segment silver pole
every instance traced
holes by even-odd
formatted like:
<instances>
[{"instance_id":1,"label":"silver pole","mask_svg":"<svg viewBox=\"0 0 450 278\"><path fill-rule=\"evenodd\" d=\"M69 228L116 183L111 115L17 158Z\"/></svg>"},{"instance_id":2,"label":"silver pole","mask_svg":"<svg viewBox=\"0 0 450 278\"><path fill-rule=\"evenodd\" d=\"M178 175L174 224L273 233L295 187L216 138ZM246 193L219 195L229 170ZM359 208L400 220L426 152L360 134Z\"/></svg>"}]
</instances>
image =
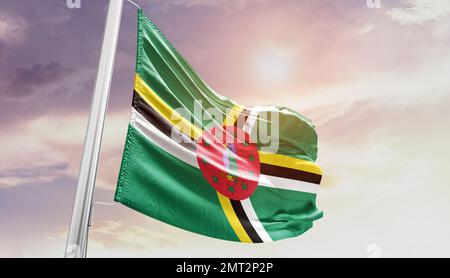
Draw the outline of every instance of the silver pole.
<instances>
[{"instance_id":1,"label":"silver pole","mask_svg":"<svg viewBox=\"0 0 450 278\"><path fill-rule=\"evenodd\" d=\"M94 89L91 110L88 123L83 153L81 163L78 183L73 211L68 236L65 254L65 258L80 258L86 256L87 243L90 215L92 205L98 161L104 124L113 70L115 56L118 38L123 4L123 0L110 0L103 41L97 77Z\"/></svg>"}]
</instances>

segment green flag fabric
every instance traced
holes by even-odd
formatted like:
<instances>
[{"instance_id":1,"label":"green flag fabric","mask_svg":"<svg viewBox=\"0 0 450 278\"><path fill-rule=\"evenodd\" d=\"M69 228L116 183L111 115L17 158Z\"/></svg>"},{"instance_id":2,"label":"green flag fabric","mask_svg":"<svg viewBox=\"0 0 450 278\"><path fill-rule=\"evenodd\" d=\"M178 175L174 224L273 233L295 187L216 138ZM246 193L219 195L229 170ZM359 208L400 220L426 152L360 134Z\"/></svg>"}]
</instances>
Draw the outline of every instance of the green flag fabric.
<instances>
[{"instance_id":1,"label":"green flag fabric","mask_svg":"<svg viewBox=\"0 0 450 278\"><path fill-rule=\"evenodd\" d=\"M316 208L316 196L322 176L321 168L314 163L317 156L317 135L311 122L291 109L275 106L244 107L214 92L195 72L148 17L139 9L136 72L131 115L115 197L116 201L153 218L189 231L220 239L251 243L268 242L298 236L312 227L314 221L322 217L322 212ZM265 130L264 136L260 136L260 129Z\"/></svg>"}]
</instances>

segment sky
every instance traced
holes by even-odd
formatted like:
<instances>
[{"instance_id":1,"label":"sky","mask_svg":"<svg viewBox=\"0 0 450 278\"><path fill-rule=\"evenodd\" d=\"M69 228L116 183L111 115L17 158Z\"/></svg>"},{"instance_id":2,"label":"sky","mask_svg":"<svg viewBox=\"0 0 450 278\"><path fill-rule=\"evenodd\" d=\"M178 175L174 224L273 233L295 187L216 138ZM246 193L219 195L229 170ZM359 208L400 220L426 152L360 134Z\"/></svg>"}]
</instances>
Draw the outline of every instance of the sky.
<instances>
[{"instance_id":1,"label":"sky","mask_svg":"<svg viewBox=\"0 0 450 278\"><path fill-rule=\"evenodd\" d=\"M450 173L449 169L450 105L450 0L412 0L380 1L380 6L369 8L365 0L135 0L200 74L217 92L245 105L275 104L291 107L314 122L319 136L318 163L325 173L316 202L325 215L311 230L299 237L269 244L251 245L216 240L181 230L142 215L119 204L96 206L89 241L88 257L343 257L450 257ZM0 9L0 257L63 257L73 202L107 8L107 0L81 0L81 8L68 9L65 0L1 0ZM131 107L136 45L136 8L125 2L99 166L95 201L112 203Z\"/></svg>"}]
</instances>

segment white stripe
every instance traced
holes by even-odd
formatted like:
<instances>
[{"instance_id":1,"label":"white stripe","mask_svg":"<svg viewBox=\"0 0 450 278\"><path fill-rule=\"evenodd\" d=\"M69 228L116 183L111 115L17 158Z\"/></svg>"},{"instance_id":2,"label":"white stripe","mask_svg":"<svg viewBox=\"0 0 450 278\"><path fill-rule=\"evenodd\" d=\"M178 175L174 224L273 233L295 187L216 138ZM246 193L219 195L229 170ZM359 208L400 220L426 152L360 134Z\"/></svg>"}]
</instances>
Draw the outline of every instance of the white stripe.
<instances>
[{"instance_id":1,"label":"white stripe","mask_svg":"<svg viewBox=\"0 0 450 278\"><path fill-rule=\"evenodd\" d=\"M263 226L258 217L249 198L240 201L245 212L251 224L263 242L270 242L274 241L272 239Z\"/></svg>"},{"instance_id":2,"label":"white stripe","mask_svg":"<svg viewBox=\"0 0 450 278\"><path fill-rule=\"evenodd\" d=\"M197 161L196 153L185 148L170 138L168 137L157 128L151 124L137 111L133 107L132 111L130 124L146 137L148 138L160 148L164 150L173 156L194 167L199 169L200 168ZM317 185L295 180L288 179L277 177L261 174L259 180L258 185L280 189L291 190L312 193L316 193L318 189Z\"/></svg>"},{"instance_id":3,"label":"white stripe","mask_svg":"<svg viewBox=\"0 0 450 278\"><path fill-rule=\"evenodd\" d=\"M159 147L167 152L173 156L194 167L199 168L199 167L195 153L185 148L173 140L169 137L168 137L157 128L147 121L138 111L133 108L131 116L130 124L143 134L144 136L148 138Z\"/></svg>"}]
</instances>

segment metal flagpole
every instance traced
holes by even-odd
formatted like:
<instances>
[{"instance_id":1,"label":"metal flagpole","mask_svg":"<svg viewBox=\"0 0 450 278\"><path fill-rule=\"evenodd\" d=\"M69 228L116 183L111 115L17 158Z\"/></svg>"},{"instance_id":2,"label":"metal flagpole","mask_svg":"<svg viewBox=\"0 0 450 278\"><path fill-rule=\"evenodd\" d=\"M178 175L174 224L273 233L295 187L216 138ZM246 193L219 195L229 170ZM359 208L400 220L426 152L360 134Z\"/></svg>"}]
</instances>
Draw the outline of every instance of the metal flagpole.
<instances>
[{"instance_id":1,"label":"metal flagpole","mask_svg":"<svg viewBox=\"0 0 450 278\"><path fill-rule=\"evenodd\" d=\"M97 170L98 161L105 118L112 76L117 44L122 12L123 0L110 0L103 40L101 54L94 91L82 158L75 201L68 236L65 254L65 258L81 258L86 256L88 231Z\"/></svg>"}]
</instances>

